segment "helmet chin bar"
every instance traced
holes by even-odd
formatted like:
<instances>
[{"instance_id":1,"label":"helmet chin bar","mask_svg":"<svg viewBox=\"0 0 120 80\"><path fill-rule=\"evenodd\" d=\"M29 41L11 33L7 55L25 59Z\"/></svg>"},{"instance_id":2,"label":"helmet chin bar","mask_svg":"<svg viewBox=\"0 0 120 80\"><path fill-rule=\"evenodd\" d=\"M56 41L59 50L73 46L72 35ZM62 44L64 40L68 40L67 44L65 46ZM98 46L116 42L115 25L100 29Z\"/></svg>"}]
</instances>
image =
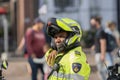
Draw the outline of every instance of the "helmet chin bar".
<instances>
[{"instance_id":1,"label":"helmet chin bar","mask_svg":"<svg viewBox=\"0 0 120 80\"><path fill-rule=\"evenodd\" d=\"M80 44L77 40L75 43L68 46L67 45L66 46L64 42L60 44L60 46L56 48L58 52L58 53L63 52L67 52L72 49L81 45Z\"/></svg>"},{"instance_id":2,"label":"helmet chin bar","mask_svg":"<svg viewBox=\"0 0 120 80\"><path fill-rule=\"evenodd\" d=\"M67 46L66 47L65 42L62 42L62 44L61 42L59 46L55 46L57 47L57 51L60 52L64 52Z\"/></svg>"}]
</instances>

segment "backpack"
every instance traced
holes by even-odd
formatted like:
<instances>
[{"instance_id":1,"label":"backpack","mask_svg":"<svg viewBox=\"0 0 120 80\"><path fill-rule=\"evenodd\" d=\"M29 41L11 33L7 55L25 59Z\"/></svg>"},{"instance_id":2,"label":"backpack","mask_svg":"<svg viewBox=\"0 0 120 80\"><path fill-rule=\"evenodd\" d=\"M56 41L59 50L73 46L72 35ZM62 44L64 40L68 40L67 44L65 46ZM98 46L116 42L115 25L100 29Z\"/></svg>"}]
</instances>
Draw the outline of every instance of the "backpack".
<instances>
[{"instance_id":1,"label":"backpack","mask_svg":"<svg viewBox=\"0 0 120 80\"><path fill-rule=\"evenodd\" d=\"M114 36L112 34L106 33L106 39L107 47L107 51L110 52L114 50L117 46L116 40Z\"/></svg>"},{"instance_id":2,"label":"backpack","mask_svg":"<svg viewBox=\"0 0 120 80\"><path fill-rule=\"evenodd\" d=\"M26 54L28 53L27 49L26 40L26 35L25 33L24 39L25 41L23 49L23 53ZM34 36L34 30L32 28L32 35L30 36Z\"/></svg>"}]
</instances>

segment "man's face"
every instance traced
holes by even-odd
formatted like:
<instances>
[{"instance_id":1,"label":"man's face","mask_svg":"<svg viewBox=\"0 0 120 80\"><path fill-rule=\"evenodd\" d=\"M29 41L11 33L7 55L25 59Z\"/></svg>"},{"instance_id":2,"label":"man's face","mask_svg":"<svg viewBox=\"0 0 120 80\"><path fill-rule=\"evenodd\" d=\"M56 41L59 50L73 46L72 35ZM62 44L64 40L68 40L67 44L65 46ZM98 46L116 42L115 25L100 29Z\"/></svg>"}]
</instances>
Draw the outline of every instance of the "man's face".
<instances>
[{"instance_id":1,"label":"man's face","mask_svg":"<svg viewBox=\"0 0 120 80\"><path fill-rule=\"evenodd\" d=\"M64 40L65 40L67 36L67 32L60 32L56 34L55 33L54 40L55 44L58 49L62 48L62 44Z\"/></svg>"},{"instance_id":2,"label":"man's face","mask_svg":"<svg viewBox=\"0 0 120 80\"><path fill-rule=\"evenodd\" d=\"M110 28L111 28L112 31L114 31L116 26L115 24L112 24Z\"/></svg>"},{"instance_id":3,"label":"man's face","mask_svg":"<svg viewBox=\"0 0 120 80\"><path fill-rule=\"evenodd\" d=\"M90 23L93 27L96 27L96 23L97 24L95 20L96 19L92 19L91 18Z\"/></svg>"},{"instance_id":4,"label":"man's face","mask_svg":"<svg viewBox=\"0 0 120 80\"><path fill-rule=\"evenodd\" d=\"M37 23L38 28L40 31L43 27L44 26L43 23Z\"/></svg>"}]
</instances>

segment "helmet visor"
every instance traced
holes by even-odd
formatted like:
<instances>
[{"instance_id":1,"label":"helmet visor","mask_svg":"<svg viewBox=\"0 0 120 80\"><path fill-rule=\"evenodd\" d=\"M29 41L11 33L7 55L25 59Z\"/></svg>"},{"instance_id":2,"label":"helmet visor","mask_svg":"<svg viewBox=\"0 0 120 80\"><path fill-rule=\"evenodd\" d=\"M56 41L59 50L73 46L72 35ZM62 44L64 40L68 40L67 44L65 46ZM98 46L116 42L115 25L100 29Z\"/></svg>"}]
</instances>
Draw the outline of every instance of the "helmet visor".
<instances>
[{"instance_id":1,"label":"helmet visor","mask_svg":"<svg viewBox=\"0 0 120 80\"><path fill-rule=\"evenodd\" d=\"M51 25L47 27L47 31L48 35L51 35L49 36L54 37L55 34L60 32L61 30L58 26L52 25Z\"/></svg>"}]
</instances>

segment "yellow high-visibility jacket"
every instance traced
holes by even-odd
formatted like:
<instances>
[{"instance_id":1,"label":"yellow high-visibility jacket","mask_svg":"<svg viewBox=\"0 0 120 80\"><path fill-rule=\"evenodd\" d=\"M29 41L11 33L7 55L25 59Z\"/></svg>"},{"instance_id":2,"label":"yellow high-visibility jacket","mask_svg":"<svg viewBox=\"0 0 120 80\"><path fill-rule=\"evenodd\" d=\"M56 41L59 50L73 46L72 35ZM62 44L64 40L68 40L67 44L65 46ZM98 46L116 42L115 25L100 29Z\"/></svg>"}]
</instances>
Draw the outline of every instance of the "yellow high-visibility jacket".
<instances>
[{"instance_id":1,"label":"yellow high-visibility jacket","mask_svg":"<svg viewBox=\"0 0 120 80\"><path fill-rule=\"evenodd\" d=\"M63 53L58 53L56 57L57 58L63 54L63 56L57 64L59 64L59 68L58 71L54 70L52 74L50 76L48 80L89 80L90 70L91 70L89 64L87 62L86 56L84 52L82 51L81 47L77 47L73 49L72 49L66 53L65 54L64 56ZM51 50L49 50L46 54L45 56L47 60L48 55L49 55ZM51 66L53 65L51 64L47 64ZM54 61L53 64L55 64ZM56 58L55 60L57 60Z\"/></svg>"}]
</instances>

